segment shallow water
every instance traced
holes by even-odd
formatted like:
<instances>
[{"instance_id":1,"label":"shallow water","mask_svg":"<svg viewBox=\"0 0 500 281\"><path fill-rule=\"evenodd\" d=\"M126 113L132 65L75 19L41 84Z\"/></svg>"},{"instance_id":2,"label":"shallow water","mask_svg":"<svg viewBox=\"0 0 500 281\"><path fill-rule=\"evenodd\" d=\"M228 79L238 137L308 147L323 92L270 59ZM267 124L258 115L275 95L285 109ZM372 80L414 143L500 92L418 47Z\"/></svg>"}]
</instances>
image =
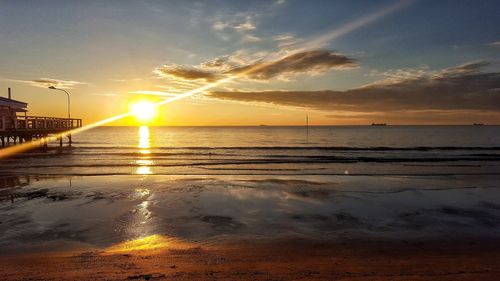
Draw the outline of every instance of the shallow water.
<instances>
[{"instance_id":1,"label":"shallow water","mask_svg":"<svg viewBox=\"0 0 500 281\"><path fill-rule=\"evenodd\" d=\"M109 247L123 242L153 235L191 242L215 244L235 239L275 239L293 237L327 240L350 239L440 239L449 237L500 238L500 158L499 127L436 126L432 127L389 127L312 127L307 139L302 128L291 127L225 128L99 128L74 137L76 141L72 149L37 150L0 161L0 252L5 253L69 247Z\"/></svg>"}]
</instances>

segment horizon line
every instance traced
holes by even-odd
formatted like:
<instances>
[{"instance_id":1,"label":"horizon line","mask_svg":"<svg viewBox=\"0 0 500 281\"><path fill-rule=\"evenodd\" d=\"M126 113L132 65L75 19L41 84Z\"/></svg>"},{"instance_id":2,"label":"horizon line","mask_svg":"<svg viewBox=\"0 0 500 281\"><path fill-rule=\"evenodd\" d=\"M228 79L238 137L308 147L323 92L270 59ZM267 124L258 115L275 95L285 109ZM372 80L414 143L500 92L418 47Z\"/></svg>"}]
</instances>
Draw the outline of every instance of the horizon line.
<instances>
[{"instance_id":1,"label":"horizon line","mask_svg":"<svg viewBox=\"0 0 500 281\"><path fill-rule=\"evenodd\" d=\"M467 123L465 124L386 124L383 126L374 126L371 124L335 124L299 125L269 125L265 124L251 125L149 125L145 124L131 125L103 125L98 127L139 127L143 126L152 127L307 127L305 126L314 127L318 127L341 126L365 126L376 127L399 126L479 126L500 126L500 123L496 124L472 123Z\"/></svg>"}]
</instances>

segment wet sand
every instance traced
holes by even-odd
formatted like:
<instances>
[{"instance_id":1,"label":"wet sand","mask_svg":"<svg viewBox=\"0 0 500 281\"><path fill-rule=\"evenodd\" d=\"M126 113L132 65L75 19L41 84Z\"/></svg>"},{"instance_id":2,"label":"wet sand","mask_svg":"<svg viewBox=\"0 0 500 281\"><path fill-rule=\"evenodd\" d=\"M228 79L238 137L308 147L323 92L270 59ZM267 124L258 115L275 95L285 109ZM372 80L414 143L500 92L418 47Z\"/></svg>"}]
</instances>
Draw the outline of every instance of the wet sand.
<instances>
[{"instance_id":1,"label":"wet sand","mask_svg":"<svg viewBox=\"0 0 500 281\"><path fill-rule=\"evenodd\" d=\"M90 251L71 253L36 254L0 257L0 274L3 280L498 280L500 276L500 244L496 241L429 241L425 242L383 241L345 241L341 243L314 242L305 240L296 239L287 241L246 241L216 246L192 245L188 247L172 245L162 249L116 252L112 253L97 249Z\"/></svg>"},{"instance_id":2,"label":"wet sand","mask_svg":"<svg viewBox=\"0 0 500 281\"><path fill-rule=\"evenodd\" d=\"M273 280L500 280L500 201L497 184L500 176L444 176L418 177L380 176L374 177L354 176L212 176L130 176L70 177L34 177L6 178L4 187L0 189L0 276L5 280Z\"/></svg>"}]
</instances>

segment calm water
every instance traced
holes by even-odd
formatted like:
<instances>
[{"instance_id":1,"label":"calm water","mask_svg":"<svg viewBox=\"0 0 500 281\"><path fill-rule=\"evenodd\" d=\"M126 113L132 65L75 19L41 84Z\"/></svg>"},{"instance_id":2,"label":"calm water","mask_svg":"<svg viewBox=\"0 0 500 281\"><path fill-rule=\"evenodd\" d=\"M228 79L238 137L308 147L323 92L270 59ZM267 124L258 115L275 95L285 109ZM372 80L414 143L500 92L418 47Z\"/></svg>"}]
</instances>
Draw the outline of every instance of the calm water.
<instances>
[{"instance_id":1,"label":"calm water","mask_svg":"<svg viewBox=\"0 0 500 281\"><path fill-rule=\"evenodd\" d=\"M500 238L500 126L401 126L369 127L310 127L308 136L304 127L176 127L111 127L99 128L74 136L75 142L73 148L60 150L53 143L47 151L37 150L0 161L0 253L57 249L79 245L104 248L126 241L157 235L202 243L218 243L232 239L298 237L323 240L353 238L424 239L461 238Z\"/></svg>"},{"instance_id":2,"label":"calm water","mask_svg":"<svg viewBox=\"0 0 500 281\"><path fill-rule=\"evenodd\" d=\"M494 126L390 126L384 127L362 126L338 126L334 127L311 127L307 135L304 127L113 127L104 127L91 130L75 136L74 148L61 151L54 149L47 152L36 151L0 162L0 172L11 174L93 175L140 174L283 174L428 174L499 173L498 161L500 156L500 127Z\"/></svg>"}]
</instances>

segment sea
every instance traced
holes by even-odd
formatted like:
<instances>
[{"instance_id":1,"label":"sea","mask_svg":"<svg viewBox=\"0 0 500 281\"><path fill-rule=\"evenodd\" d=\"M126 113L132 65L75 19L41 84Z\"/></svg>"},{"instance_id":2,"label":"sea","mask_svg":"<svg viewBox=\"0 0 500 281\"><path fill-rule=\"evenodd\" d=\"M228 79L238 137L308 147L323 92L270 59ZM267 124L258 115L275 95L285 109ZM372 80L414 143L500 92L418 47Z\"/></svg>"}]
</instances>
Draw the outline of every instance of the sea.
<instances>
[{"instance_id":1,"label":"sea","mask_svg":"<svg viewBox=\"0 0 500 281\"><path fill-rule=\"evenodd\" d=\"M105 248L124 242L156 235L191 242L215 244L235 239L276 239L294 237L319 240L360 239L439 239L446 237L469 239L500 238L500 126L350 126L160 127L99 127L74 135L72 146L61 148L55 143L0 160L0 252L38 251L78 246Z\"/></svg>"},{"instance_id":2,"label":"sea","mask_svg":"<svg viewBox=\"0 0 500 281\"><path fill-rule=\"evenodd\" d=\"M151 127L101 127L89 130L73 137L74 141L71 148L58 149L58 143L51 144L47 150L40 149L14 156L0 161L0 172L4 174L77 175L114 175L137 174L177 175L238 174L353 175L472 174L495 174L499 172L498 162L500 154L500 126L333 126L303 127Z\"/></svg>"}]
</instances>

